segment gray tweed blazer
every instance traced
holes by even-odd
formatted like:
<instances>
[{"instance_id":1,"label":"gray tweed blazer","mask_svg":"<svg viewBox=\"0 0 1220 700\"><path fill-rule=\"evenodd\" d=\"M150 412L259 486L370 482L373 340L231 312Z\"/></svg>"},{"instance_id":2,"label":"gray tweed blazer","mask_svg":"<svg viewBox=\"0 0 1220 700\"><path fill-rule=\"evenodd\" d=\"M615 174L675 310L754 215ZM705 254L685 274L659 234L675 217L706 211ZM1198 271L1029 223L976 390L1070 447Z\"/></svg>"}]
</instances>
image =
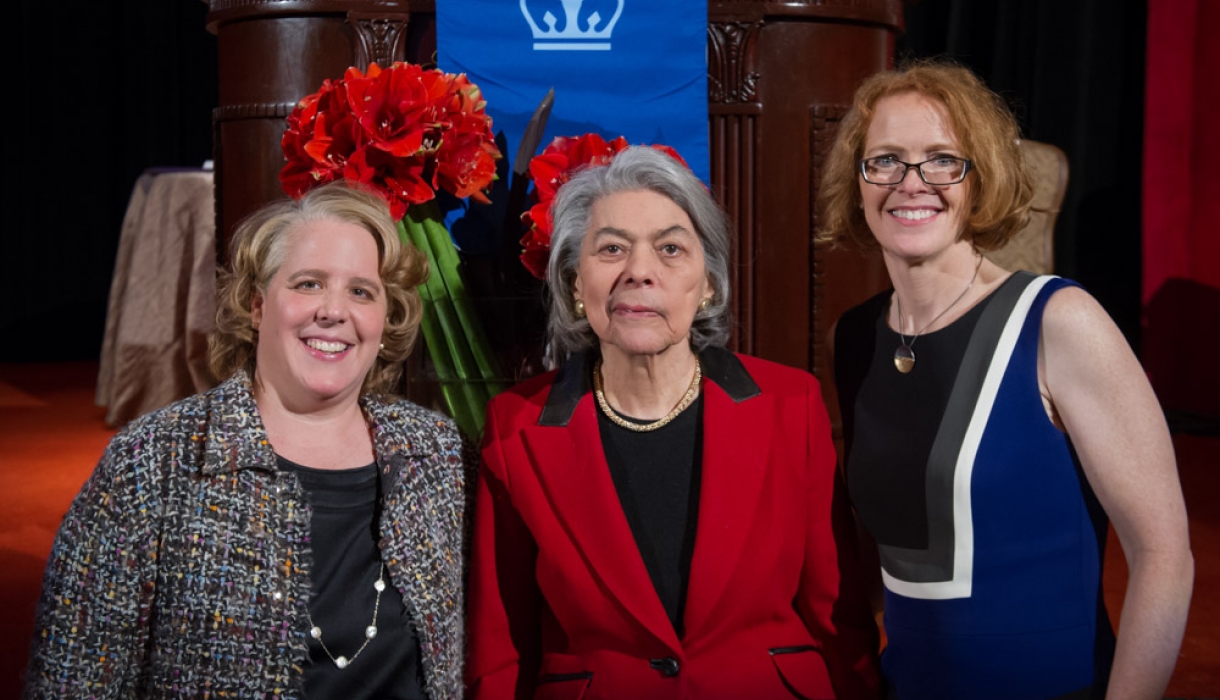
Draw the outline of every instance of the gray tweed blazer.
<instances>
[{"instance_id":1,"label":"gray tweed blazer","mask_svg":"<svg viewBox=\"0 0 1220 700\"><path fill-rule=\"evenodd\" d=\"M311 559L308 498L294 474L279 472L244 372L213 389L136 420L116 436L62 521L46 570L25 693L26 698L300 698L305 660ZM461 698L464 667L464 580L466 560L466 496L475 454L447 418L407 402L386 404L367 396L360 401L372 428L384 489L380 547L392 581L407 604L420 641L427 694L431 700Z\"/></svg>"}]
</instances>

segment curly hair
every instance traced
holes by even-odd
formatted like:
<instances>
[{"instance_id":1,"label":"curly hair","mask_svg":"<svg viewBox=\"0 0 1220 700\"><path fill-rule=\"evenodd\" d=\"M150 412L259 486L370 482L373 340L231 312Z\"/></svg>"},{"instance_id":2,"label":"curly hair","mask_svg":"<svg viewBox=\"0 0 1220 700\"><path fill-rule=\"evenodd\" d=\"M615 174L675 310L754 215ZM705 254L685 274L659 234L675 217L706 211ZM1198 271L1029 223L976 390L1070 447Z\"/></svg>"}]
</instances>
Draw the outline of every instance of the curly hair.
<instances>
[{"instance_id":1,"label":"curly hair","mask_svg":"<svg viewBox=\"0 0 1220 700\"><path fill-rule=\"evenodd\" d=\"M280 200L266 205L241 222L231 242L231 271L222 271L218 278L216 329L209 337L209 363L216 376L224 380L240 368L255 376L258 332L253 326L251 312L254 297L264 294L285 258L291 238L290 231L300 223L331 219L357 225L370 232L377 244L381 281L385 288L387 307L380 352L363 383L362 393L393 394L401 381L402 365L417 339L422 307L417 288L429 274L426 256L414 247L401 244L387 204L380 196L362 187L341 181L312 189L298 201Z\"/></svg>"},{"instance_id":2,"label":"curly hair","mask_svg":"<svg viewBox=\"0 0 1220 700\"><path fill-rule=\"evenodd\" d=\"M689 216L702 245L706 271L713 290L710 305L697 313L690 329L690 345L697 351L709 346L724 346L728 341L731 325L729 262L731 226L727 216L698 178L685 166L659 150L646 146L632 146L617 154L609 164L584 168L559 189L552 207L554 225L547 276L550 298L548 333L551 360L558 364L569 354L596 347L598 340L587 320L575 313L574 288L580 253L588 228L593 206L600 199L620 192L649 191L668 197Z\"/></svg>"},{"instance_id":3,"label":"curly hair","mask_svg":"<svg viewBox=\"0 0 1220 700\"><path fill-rule=\"evenodd\" d=\"M869 249L877 247L862 210L859 163L876 106L881 98L913 92L939 103L952 130L976 174L970 190L969 214L960 235L982 251L1000 248L1028 222L1034 192L1032 178L1019 147L1019 129L1015 118L1002 99L968 69L942 60L917 62L871 76L856 91L851 109L841 123L826 163L815 202L820 221L816 237L817 242Z\"/></svg>"}]
</instances>

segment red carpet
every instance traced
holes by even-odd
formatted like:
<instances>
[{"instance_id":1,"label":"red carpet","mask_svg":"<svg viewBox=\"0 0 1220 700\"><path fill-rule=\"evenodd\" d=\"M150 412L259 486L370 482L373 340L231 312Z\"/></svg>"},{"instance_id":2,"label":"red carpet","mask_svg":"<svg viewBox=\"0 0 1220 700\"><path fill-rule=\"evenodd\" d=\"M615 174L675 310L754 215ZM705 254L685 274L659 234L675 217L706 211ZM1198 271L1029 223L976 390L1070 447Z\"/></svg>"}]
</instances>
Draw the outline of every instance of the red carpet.
<instances>
[{"instance_id":1,"label":"red carpet","mask_svg":"<svg viewBox=\"0 0 1220 700\"><path fill-rule=\"evenodd\" d=\"M63 513L100 456L113 432L103 425L103 409L93 405L97 363L0 364L0 630L0 698L19 698L44 561ZM1174 439L1190 516L1192 543L1196 564L1195 596L1180 659L1167 696L1173 698L1220 698L1220 499L1220 439L1178 435ZM1106 574L1106 597L1111 611L1118 611L1125 586L1125 566L1117 542L1112 539Z\"/></svg>"},{"instance_id":2,"label":"red carpet","mask_svg":"<svg viewBox=\"0 0 1220 700\"><path fill-rule=\"evenodd\" d=\"M44 563L62 515L100 457L113 432L103 424L104 409L92 405L97 372L97 363L59 363L51 365L0 365L0 602L0 627L6 631L0 638L0 699L19 697Z\"/></svg>"}]
</instances>

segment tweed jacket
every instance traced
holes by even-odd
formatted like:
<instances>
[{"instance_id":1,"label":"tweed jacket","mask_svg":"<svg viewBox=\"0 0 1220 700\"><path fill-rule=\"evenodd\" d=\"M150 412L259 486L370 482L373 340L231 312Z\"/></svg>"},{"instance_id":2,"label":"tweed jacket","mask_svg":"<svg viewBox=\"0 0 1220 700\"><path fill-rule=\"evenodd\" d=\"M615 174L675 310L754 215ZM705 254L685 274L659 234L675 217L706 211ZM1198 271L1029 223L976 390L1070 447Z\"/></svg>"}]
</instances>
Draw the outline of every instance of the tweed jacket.
<instances>
[{"instance_id":1,"label":"tweed jacket","mask_svg":"<svg viewBox=\"0 0 1220 700\"><path fill-rule=\"evenodd\" d=\"M295 474L278 471L246 374L240 372L217 388L138 419L116 435L62 522L46 569L25 693L26 698L301 698L306 660L311 559L309 502ZM464 660L464 580L466 556L466 470L477 464L450 419L407 402L387 403L365 396L360 403L371 426L383 489L380 549L392 582L402 594L420 642L426 692L431 700L461 697Z\"/></svg>"}]
</instances>

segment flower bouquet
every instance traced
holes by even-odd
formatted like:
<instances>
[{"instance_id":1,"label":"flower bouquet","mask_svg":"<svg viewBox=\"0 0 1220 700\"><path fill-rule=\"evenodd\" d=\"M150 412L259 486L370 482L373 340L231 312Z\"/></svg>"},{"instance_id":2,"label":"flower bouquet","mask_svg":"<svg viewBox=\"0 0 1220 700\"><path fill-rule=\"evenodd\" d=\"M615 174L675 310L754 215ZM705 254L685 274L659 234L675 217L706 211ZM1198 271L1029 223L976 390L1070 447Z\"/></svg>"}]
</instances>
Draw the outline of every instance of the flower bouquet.
<instances>
[{"instance_id":1,"label":"flower bouquet","mask_svg":"<svg viewBox=\"0 0 1220 700\"><path fill-rule=\"evenodd\" d=\"M623 136L607 142L599 134L589 133L575 137L557 137L538 155L530 160L529 172L534 184L532 195L534 204L520 217L529 229L521 240L523 251L519 258L529 272L539 279L546 279L553 225L550 209L559 187L570 180L577 171L588 166L606 164L629 145ZM652 145L688 168L686 161L672 148L662 145Z\"/></svg>"},{"instance_id":2,"label":"flower bouquet","mask_svg":"<svg viewBox=\"0 0 1220 700\"><path fill-rule=\"evenodd\" d=\"M404 243L414 245L426 254L431 271L420 290L425 312L420 326L450 413L464 433L477 437L483 428L486 400L503 388L496 360L466 292L457 253L435 199L438 190L487 203L484 191L495 178L495 160L500 157L479 88L464 77L401 62L383 70L374 62L365 72L350 67L340 81L325 81L318 91L302 99L288 117L282 146L287 162L280 174L281 186L289 196L299 197L312 188L339 179L361 182L382 194L388 202Z\"/></svg>"}]
</instances>

